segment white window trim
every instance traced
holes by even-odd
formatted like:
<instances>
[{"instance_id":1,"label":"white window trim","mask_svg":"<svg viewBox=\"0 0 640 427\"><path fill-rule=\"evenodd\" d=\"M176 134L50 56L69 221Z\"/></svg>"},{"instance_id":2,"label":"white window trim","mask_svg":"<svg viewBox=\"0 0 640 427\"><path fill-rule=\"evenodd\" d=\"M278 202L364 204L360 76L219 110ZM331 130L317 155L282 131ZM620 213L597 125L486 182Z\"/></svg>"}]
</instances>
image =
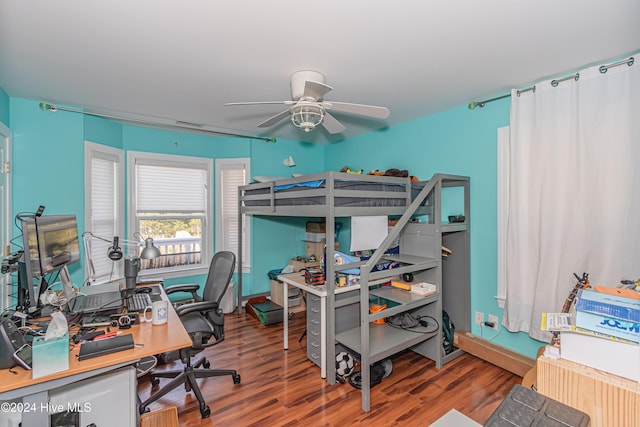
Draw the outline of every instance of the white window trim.
<instances>
[{"instance_id":1,"label":"white window trim","mask_svg":"<svg viewBox=\"0 0 640 427\"><path fill-rule=\"evenodd\" d=\"M7 252L11 252L10 244L12 231L12 207L11 203L12 197L11 166L12 168L11 158L12 136L11 130L0 121L0 149L3 150L4 156L3 160L6 164L0 164L0 174L6 174L5 179L5 190L1 197L2 207L2 213L0 216L2 220L0 227L2 234L0 237L0 245L2 248L2 254L6 255ZM2 289L0 296L0 303L3 308L12 305L11 298L12 287L8 286L11 282L11 274L0 274L0 285Z\"/></svg>"},{"instance_id":2,"label":"white window trim","mask_svg":"<svg viewBox=\"0 0 640 427\"><path fill-rule=\"evenodd\" d=\"M504 308L507 287L506 278L506 256L508 215L509 199L509 143L510 139L509 130L509 126L498 128L497 143L497 200L498 204L497 245L498 249L497 264L498 269L497 274L497 294L496 299L500 308Z\"/></svg>"},{"instance_id":3,"label":"white window trim","mask_svg":"<svg viewBox=\"0 0 640 427\"><path fill-rule=\"evenodd\" d=\"M129 231L128 236L133 234L136 230L136 222L135 165L138 158L164 166L183 167L195 164L203 166L206 171L208 179L207 192L207 210L202 226L202 251L201 255L202 265L190 265L184 266L140 271L140 276L162 276L162 278L176 278L194 275L208 274L209 262L213 254L213 232L211 228L213 212L213 198L211 181L213 177L213 164L212 159L200 157L162 154L132 151L127 151L128 205L127 226Z\"/></svg>"},{"instance_id":4,"label":"white window trim","mask_svg":"<svg viewBox=\"0 0 640 427\"><path fill-rule=\"evenodd\" d=\"M85 140L84 159L85 168L84 172L85 194L85 213L84 218L85 230L92 222L91 195L92 181L91 160L94 155L116 162L117 186L115 190L117 201L117 212L115 220L116 232L116 236L124 236L124 218L125 214L124 207L125 198L124 173L124 152L123 150ZM123 277L123 265L117 264L114 273L114 278L119 278ZM88 262L86 254L85 255L84 263L85 278L89 277ZM112 236L99 236L108 239L114 238Z\"/></svg>"},{"instance_id":5,"label":"white window trim","mask_svg":"<svg viewBox=\"0 0 640 427\"><path fill-rule=\"evenodd\" d=\"M222 215L219 210L222 205L222 184L221 175L224 165L240 163L244 165L246 172L246 185L251 175L251 158L222 158L215 161L216 173L216 250L220 250L224 247L223 240L224 227ZM242 260L242 273L247 274L251 272L251 236L250 232L252 216L245 215L243 222L245 239L244 237L243 244L245 256Z\"/></svg>"}]
</instances>

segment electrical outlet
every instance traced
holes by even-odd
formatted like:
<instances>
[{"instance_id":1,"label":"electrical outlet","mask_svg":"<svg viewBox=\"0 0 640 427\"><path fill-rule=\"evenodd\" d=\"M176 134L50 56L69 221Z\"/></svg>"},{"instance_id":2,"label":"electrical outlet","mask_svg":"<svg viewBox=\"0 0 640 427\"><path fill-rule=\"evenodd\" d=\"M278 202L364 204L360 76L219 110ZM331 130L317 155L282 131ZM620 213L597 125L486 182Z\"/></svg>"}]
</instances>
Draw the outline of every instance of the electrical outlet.
<instances>
[{"instance_id":1,"label":"electrical outlet","mask_svg":"<svg viewBox=\"0 0 640 427\"><path fill-rule=\"evenodd\" d=\"M482 325L484 322L484 313L480 312L475 312L475 324L480 325Z\"/></svg>"},{"instance_id":2,"label":"electrical outlet","mask_svg":"<svg viewBox=\"0 0 640 427\"><path fill-rule=\"evenodd\" d=\"M489 314L488 317L488 322L494 323L492 329L497 330L499 329L499 321L497 316Z\"/></svg>"}]
</instances>

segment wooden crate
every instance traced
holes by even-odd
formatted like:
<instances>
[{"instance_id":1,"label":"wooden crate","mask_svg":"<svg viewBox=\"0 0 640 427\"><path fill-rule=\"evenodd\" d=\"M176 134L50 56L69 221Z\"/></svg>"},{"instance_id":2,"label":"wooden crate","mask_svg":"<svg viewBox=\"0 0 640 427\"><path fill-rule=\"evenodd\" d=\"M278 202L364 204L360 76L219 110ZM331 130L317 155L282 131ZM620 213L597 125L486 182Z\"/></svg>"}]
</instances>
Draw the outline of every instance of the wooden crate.
<instances>
[{"instance_id":1,"label":"wooden crate","mask_svg":"<svg viewBox=\"0 0 640 427\"><path fill-rule=\"evenodd\" d=\"M140 417L140 427L178 427L178 416L177 409L174 405L170 407L142 414Z\"/></svg>"}]
</instances>

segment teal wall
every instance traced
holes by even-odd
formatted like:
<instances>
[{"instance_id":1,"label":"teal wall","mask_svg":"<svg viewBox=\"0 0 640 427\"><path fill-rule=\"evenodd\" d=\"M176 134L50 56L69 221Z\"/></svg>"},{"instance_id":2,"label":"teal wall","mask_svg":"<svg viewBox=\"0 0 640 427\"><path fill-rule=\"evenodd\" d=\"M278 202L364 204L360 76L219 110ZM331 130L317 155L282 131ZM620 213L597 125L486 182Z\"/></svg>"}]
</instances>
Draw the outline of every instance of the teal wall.
<instances>
[{"instance_id":1,"label":"teal wall","mask_svg":"<svg viewBox=\"0 0 640 427\"><path fill-rule=\"evenodd\" d=\"M24 211L35 211L40 204L46 207L45 214L76 213L80 233L84 230L84 141L86 140L130 151L139 151L211 158L248 157L252 159L252 175L289 176L293 172L316 173L324 170L322 146L283 140L274 143L251 139L220 137L190 133L182 133L120 124L110 120L63 111L41 111L38 102L6 97L8 106L6 110L7 124L13 131L13 214ZM244 295L270 291L266 271L286 266L286 260L304 252L303 220L288 221L263 218L251 218L254 237L252 241L252 273L244 276ZM204 283L205 275L166 280L168 284L188 282ZM83 283L83 271L81 263L70 267L74 283ZM292 168L286 167L282 161L292 155L298 164ZM13 235L19 235L19 230L15 229Z\"/></svg>"},{"instance_id":2,"label":"teal wall","mask_svg":"<svg viewBox=\"0 0 640 427\"><path fill-rule=\"evenodd\" d=\"M325 162L328 170L337 170L346 165L355 170L364 169L365 172L375 169L383 171L390 168L406 169L413 175L425 180L430 178L435 172L470 176L471 237L470 241L471 271L471 313L478 311L500 317L502 312L495 298L497 294L497 128L509 125L509 99L489 103L483 108L469 110L466 106L457 108L329 145L325 153ZM521 333L511 334L501 327L501 332L492 341L533 357L542 344ZM472 333L489 338L494 337L495 331L485 328L484 332L475 323L472 327ZM462 213L457 203L443 210L443 215Z\"/></svg>"},{"instance_id":3,"label":"teal wall","mask_svg":"<svg viewBox=\"0 0 640 427\"><path fill-rule=\"evenodd\" d=\"M12 206L14 215L20 212L35 212L39 205L45 206L45 214L76 214L80 231L84 229L84 152L83 119L82 115L60 111L54 112L42 111L36 102L11 97L10 104L11 111L10 126L13 135L12 166ZM80 264L75 264L69 268L75 283L83 283L83 271ZM20 236L19 230L15 229L13 235Z\"/></svg>"},{"instance_id":4,"label":"teal wall","mask_svg":"<svg viewBox=\"0 0 640 427\"><path fill-rule=\"evenodd\" d=\"M9 127L10 117L10 99L6 92L0 87L0 121L8 127Z\"/></svg>"},{"instance_id":5,"label":"teal wall","mask_svg":"<svg viewBox=\"0 0 640 427\"><path fill-rule=\"evenodd\" d=\"M80 231L84 230L83 146L84 139L126 150L142 151L212 158L251 157L252 176L263 175L285 177L293 173L315 173L327 170L338 170L343 166L364 170L396 168L406 169L423 180L438 172L471 176L471 311L481 311L486 314L502 314L495 300L497 276L497 175L497 129L509 123L509 100L490 103L484 108L470 111L464 106L329 145L316 145L284 140L274 143L250 139L209 136L160 130L120 124L109 120L62 111L54 112L39 110L38 102L8 97L0 91L0 117L13 131L13 213L35 210L39 204L46 205L46 213L75 213L78 218ZM308 218L252 217L251 221L252 231L252 274L244 275L244 295L269 291L269 285L266 273L270 270L285 267L287 259L304 253L304 224ZM510 334L504 328L492 341L533 357L540 343L531 339L525 334ZM204 275L170 280L168 284L186 281L204 283ZM74 266L72 277L76 283L81 282L83 275L81 266ZM292 169L283 165L283 160L290 155L294 157L296 164ZM460 213L457 205L444 211L443 215ZM475 324L471 331L478 335L484 335ZM493 331L484 331L485 338L493 338ZM347 229L342 238L349 238Z\"/></svg>"}]
</instances>

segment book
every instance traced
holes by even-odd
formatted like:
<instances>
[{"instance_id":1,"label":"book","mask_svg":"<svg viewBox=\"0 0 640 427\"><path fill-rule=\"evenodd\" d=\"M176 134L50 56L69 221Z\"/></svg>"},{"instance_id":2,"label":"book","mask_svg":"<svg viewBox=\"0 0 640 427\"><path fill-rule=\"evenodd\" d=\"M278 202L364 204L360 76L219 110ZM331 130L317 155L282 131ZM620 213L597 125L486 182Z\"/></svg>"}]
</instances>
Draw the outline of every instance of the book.
<instances>
[{"instance_id":1,"label":"book","mask_svg":"<svg viewBox=\"0 0 640 427\"><path fill-rule=\"evenodd\" d=\"M640 324L591 313L583 311L576 311L575 316L575 326L580 328L623 339L637 343L640 342Z\"/></svg>"},{"instance_id":2,"label":"book","mask_svg":"<svg viewBox=\"0 0 640 427\"><path fill-rule=\"evenodd\" d=\"M621 342L629 344L639 344L622 338L611 335L574 326L571 327L571 332L587 335L604 339L612 340Z\"/></svg>"},{"instance_id":3,"label":"book","mask_svg":"<svg viewBox=\"0 0 640 427\"><path fill-rule=\"evenodd\" d=\"M543 331L555 332L562 331L571 331L574 324L573 314L569 313L542 313L541 321L541 325L540 329Z\"/></svg>"},{"instance_id":4,"label":"book","mask_svg":"<svg viewBox=\"0 0 640 427\"><path fill-rule=\"evenodd\" d=\"M619 296L587 290L580 290L576 298L575 305L576 312L585 312L636 323L640 323L640 300L631 299Z\"/></svg>"}]
</instances>

